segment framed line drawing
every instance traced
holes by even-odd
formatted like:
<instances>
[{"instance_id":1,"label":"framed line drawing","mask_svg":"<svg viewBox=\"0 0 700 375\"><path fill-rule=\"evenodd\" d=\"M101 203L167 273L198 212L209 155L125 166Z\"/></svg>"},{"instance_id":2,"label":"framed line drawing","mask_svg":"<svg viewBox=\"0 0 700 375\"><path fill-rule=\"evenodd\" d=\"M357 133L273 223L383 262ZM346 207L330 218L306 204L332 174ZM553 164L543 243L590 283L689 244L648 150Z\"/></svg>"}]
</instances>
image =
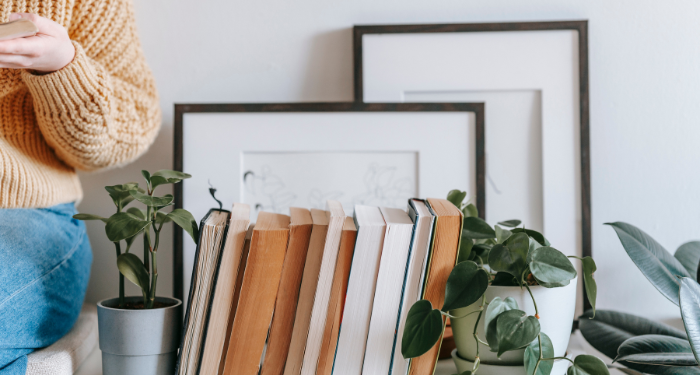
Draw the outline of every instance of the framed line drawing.
<instances>
[{"instance_id":1,"label":"framed line drawing","mask_svg":"<svg viewBox=\"0 0 700 375\"><path fill-rule=\"evenodd\" d=\"M568 255L591 256L591 217L589 139L588 31L588 23L583 21L481 23L417 25L378 25L354 26L354 49L355 97L358 102L424 102L485 101L489 125L486 129L487 176L486 193L489 204L486 214L490 221L505 219L506 212L516 202L527 202L518 213L533 228L542 230L548 238ZM578 311L590 306L581 296ZM518 190L513 181L525 181Z\"/></svg>"},{"instance_id":2,"label":"framed line drawing","mask_svg":"<svg viewBox=\"0 0 700 375\"><path fill-rule=\"evenodd\" d=\"M217 196L227 208L234 202L243 202L251 205L251 223L261 210L287 213L290 206L313 208L322 207L327 198L342 202L347 215L351 215L354 204L363 204L405 208L407 198L417 196L443 197L452 188L464 188L482 213L485 209L484 104L470 103L372 103L210 104L175 104L174 169L191 173L193 177L175 186L175 208L187 208L197 219L216 204L207 191L211 185L217 189ZM183 237L183 231L176 229L174 235L174 295L181 300L189 286L195 248L194 244Z\"/></svg>"}]
</instances>

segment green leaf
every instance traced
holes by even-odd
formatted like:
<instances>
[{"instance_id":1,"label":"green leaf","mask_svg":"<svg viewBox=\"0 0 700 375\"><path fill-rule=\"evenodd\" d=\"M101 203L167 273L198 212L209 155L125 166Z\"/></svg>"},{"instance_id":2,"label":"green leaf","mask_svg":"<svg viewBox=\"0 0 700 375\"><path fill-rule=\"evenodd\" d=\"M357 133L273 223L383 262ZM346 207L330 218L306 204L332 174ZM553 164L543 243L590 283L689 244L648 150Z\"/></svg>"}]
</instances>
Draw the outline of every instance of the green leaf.
<instances>
[{"instance_id":1,"label":"green leaf","mask_svg":"<svg viewBox=\"0 0 700 375\"><path fill-rule=\"evenodd\" d=\"M105 189L108 193L112 199L116 207L120 210L127 206L131 202L135 199L130 195L130 190L140 190L137 183L128 183L126 184L110 186L105 186Z\"/></svg>"},{"instance_id":2,"label":"green leaf","mask_svg":"<svg viewBox=\"0 0 700 375\"><path fill-rule=\"evenodd\" d=\"M458 263L465 261L470 259L471 253L473 246L473 240L469 237L462 233L460 243L460 247L458 255Z\"/></svg>"},{"instance_id":3,"label":"green leaf","mask_svg":"<svg viewBox=\"0 0 700 375\"><path fill-rule=\"evenodd\" d=\"M156 214L156 224L160 225L172 221L172 220L168 215L158 211Z\"/></svg>"},{"instance_id":4,"label":"green leaf","mask_svg":"<svg viewBox=\"0 0 700 375\"><path fill-rule=\"evenodd\" d=\"M700 241L692 241L684 244L679 247L674 254L674 256L683 266L687 270L690 275L694 275L697 273L698 267L700 263Z\"/></svg>"},{"instance_id":5,"label":"green leaf","mask_svg":"<svg viewBox=\"0 0 700 375\"><path fill-rule=\"evenodd\" d=\"M582 259L582 269L586 294L586 295L592 307L593 317L595 317L595 310L597 294L597 285L593 275L597 268L596 264L592 258L587 256Z\"/></svg>"},{"instance_id":6,"label":"green leaf","mask_svg":"<svg viewBox=\"0 0 700 375\"><path fill-rule=\"evenodd\" d=\"M680 295L680 303L681 313L688 339L696 360L700 363L700 285L694 280L690 278L684 278L681 280Z\"/></svg>"},{"instance_id":7,"label":"green leaf","mask_svg":"<svg viewBox=\"0 0 700 375\"><path fill-rule=\"evenodd\" d=\"M108 239L113 242L120 241L134 236L140 232L150 224L150 222L142 220L136 216L126 212L121 212L111 216L106 223L105 229Z\"/></svg>"},{"instance_id":8,"label":"green leaf","mask_svg":"<svg viewBox=\"0 0 700 375\"><path fill-rule=\"evenodd\" d=\"M490 251L493 246L488 244L474 244L473 249L472 247L472 252L479 256L483 258L487 258L486 256L488 255ZM487 261L487 259L483 260Z\"/></svg>"},{"instance_id":9,"label":"green leaf","mask_svg":"<svg viewBox=\"0 0 700 375\"><path fill-rule=\"evenodd\" d=\"M538 320L533 316L528 316L524 311L518 310L511 310L505 312L498 316L497 323L498 351L498 358L505 352L526 346L534 340L540 332L540 325Z\"/></svg>"},{"instance_id":10,"label":"green leaf","mask_svg":"<svg viewBox=\"0 0 700 375\"><path fill-rule=\"evenodd\" d=\"M610 375L609 371L605 363L601 360L594 356L590 355L579 355L574 359L574 363L567 371L567 375Z\"/></svg>"},{"instance_id":11,"label":"green leaf","mask_svg":"<svg viewBox=\"0 0 700 375\"><path fill-rule=\"evenodd\" d=\"M497 225L495 226L496 242L500 244L504 242L512 235L512 232Z\"/></svg>"},{"instance_id":12,"label":"green leaf","mask_svg":"<svg viewBox=\"0 0 700 375\"><path fill-rule=\"evenodd\" d=\"M482 297L488 286L489 276L487 272L472 261L466 261L458 264L454 267L448 278L445 290L445 299L442 311L446 312L452 310L469 306L477 301Z\"/></svg>"},{"instance_id":13,"label":"green leaf","mask_svg":"<svg viewBox=\"0 0 700 375\"><path fill-rule=\"evenodd\" d=\"M575 278L577 274L576 269L568 258L562 253L554 248L545 246L537 249L527 255L527 260L531 272L540 285L547 287L553 284L560 286L568 285L571 279Z\"/></svg>"},{"instance_id":14,"label":"green leaf","mask_svg":"<svg viewBox=\"0 0 700 375\"><path fill-rule=\"evenodd\" d=\"M513 228L511 231L514 233L525 233L529 236L536 240L540 245L545 246L549 246L551 245L547 239L539 232L534 230L521 228Z\"/></svg>"},{"instance_id":15,"label":"green leaf","mask_svg":"<svg viewBox=\"0 0 700 375\"><path fill-rule=\"evenodd\" d=\"M518 286L520 285L515 277L508 273L504 272L497 272L493 280L491 285L494 286Z\"/></svg>"},{"instance_id":16,"label":"green leaf","mask_svg":"<svg viewBox=\"0 0 700 375\"><path fill-rule=\"evenodd\" d=\"M128 209L127 212L137 217L142 220L146 220L146 212L140 209L135 207L132 207Z\"/></svg>"},{"instance_id":17,"label":"green leaf","mask_svg":"<svg viewBox=\"0 0 700 375\"><path fill-rule=\"evenodd\" d=\"M618 355L615 361L622 361L640 364L650 365L671 366L696 366L697 364L689 343L687 340L661 335L644 335L631 338L622 343L618 350Z\"/></svg>"},{"instance_id":18,"label":"green leaf","mask_svg":"<svg viewBox=\"0 0 700 375\"><path fill-rule=\"evenodd\" d=\"M495 321L496 318L502 313L506 311L518 309L519 308L517 302L512 297L508 297L504 300L499 297L495 297L489 304L486 310L484 317L484 333L487 338L489 334L489 330L495 328L490 326L491 322Z\"/></svg>"},{"instance_id":19,"label":"green leaf","mask_svg":"<svg viewBox=\"0 0 700 375\"><path fill-rule=\"evenodd\" d=\"M512 228L516 227L521 224L521 220L513 219L510 220L502 221L498 223L498 224L503 226Z\"/></svg>"},{"instance_id":20,"label":"green leaf","mask_svg":"<svg viewBox=\"0 0 700 375\"><path fill-rule=\"evenodd\" d=\"M684 277L690 277L690 275L679 261L668 253L662 246L647 234L641 230L629 224L620 222L606 223L614 228L625 250L633 261L644 275L652 284L658 290L668 299L675 304L679 304L678 297L680 282L677 276Z\"/></svg>"},{"instance_id":21,"label":"green leaf","mask_svg":"<svg viewBox=\"0 0 700 375\"><path fill-rule=\"evenodd\" d=\"M456 190L451 190L447 195L447 200L454 204L458 209L460 209L462 205L462 203L467 195L468 194L464 191L457 190L455 189Z\"/></svg>"},{"instance_id":22,"label":"green leaf","mask_svg":"<svg viewBox=\"0 0 700 375\"><path fill-rule=\"evenodd\" d=\"M462 210L464 217L478 217L478 211L475 205L470 203L471 204L466 205Z\"/></svg>"},{"instance_id":23,"label":"green leaf","mask_svg":"<svg viewBox=\"0 0 700 375\"><path fill-rule=\"evenodd\" d=\"M465 217L463 220L463 233L473 239L485 239L496 238L496 234L494 230L483 220L477 217Z\"/></svg>"},{"instance_id":24,"label":"green leaf","mask_svg":"<svg viewBox=\"0 0 700 375\"><path fill-rule=\"evenodd\" d=\"M552 361L541 361L536 374L535 373L535 368L540 355L540 340L543 354L543 358L554 358L554 352L553 345L550 338L543 332L541 332L539 340L535 339L525 350L524 357L524 363L527 375L549 375L552 370L554 362Z\"/></svg>"},{"instance_id":25,"label":"green leaf","mask_svg":"<svg viewBox=\"0 0 700 375\"><path fill-rule=\"evenodd\" d=\"M506 244L494 245L489 254L488 262L491 269L498 272L507 272L516 278L520 282L521 275L527 267L526 259L529 246L529 241L526 234L520 233L510 237Z\"/></svg>"},{"instance_id":26,"label":"green leaf","mask_svg":"<svg viewBox=\"0 0 700 375\"><path fill-rule=\"evenodd\" d=\"M401 351L404 358L414 358L426 353L437 343L441 336L443 331L443 321L440 311L432 308L432 304L427 300L420 300L411 307L408 313L401 345Z\"/></svg>"},{"instance_id":27,"label":"green leaf","mask_svg":"<svg viewBox=\"0 0 700 375\"><path fill-rule=\"evenodd\" d=\"M140 259L135 255L131 253L123 253L117 259L117 265L120 272L130 281L141 288L144 293L148 293L149 285L149 277L144 265Z\"/></svg>"},{"instance_id":28,"label":"green leaf","mask_svg":"<svg viewBox=\"0 0 700 375\"><path fill-rule=\"evenodd\" d=\"M152 197L146 194L136 191L131 190L130 193L134 198L145 205L159 209L173 204L174 197L170 193L162 197Z\"/></svg>"},{"instance_id":29,"label":"green leaf","mask_svg":"<svg viewBox=\"0 0 700 375\"><path fill-rule=\"evenodd\" d=\"M149 172L145 170L142 170L141 173L142 175L145 179L150 186L151 180L151 176Z\"/></svg>"},{"instance_id":30,"label":"green leaf","mask_svg":"<svg viewBox=\"0 0 700 375\"><path fill-rule=\"evenodd\" d=\"M74 220L75 219L85 221L95 220L99 220L105 222L105 224L108 220L109 219L100 216L89 214L88 214L81 213L73 215Z\"/></svg>"},{"instance_id":31,"label":"green leaf","mask_svg":"<svg viewBox=\"0 0 700 375\"><path fill-rule=\"evenodd\" d=\"M196 220L194 218L191 213L186 210L182 209L175 209L167 215L169 218L189 234L195 243L197 243L199 238L199 231Z\"/></svg>"},{"instance_id":32,"label":"green leaf","mask_svg":"<svg viewBox=\"0 0 700 375\"><path fill-rule=\"evenodd\" d=\"M191 178L191 175L182 172L170 170L161 170L154 173L151 177L151 184L153 189L160 185L177 183L185 179Z\"/></svg>"}]
</instances>

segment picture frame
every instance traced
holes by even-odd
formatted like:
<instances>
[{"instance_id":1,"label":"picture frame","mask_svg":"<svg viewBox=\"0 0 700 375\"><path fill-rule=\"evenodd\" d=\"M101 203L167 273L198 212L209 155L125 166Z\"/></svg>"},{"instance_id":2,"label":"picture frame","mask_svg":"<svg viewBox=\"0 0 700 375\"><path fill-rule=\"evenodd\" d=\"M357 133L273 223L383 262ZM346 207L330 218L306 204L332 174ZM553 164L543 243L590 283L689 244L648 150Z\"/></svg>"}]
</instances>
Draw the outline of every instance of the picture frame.
<instances>
[{"instance_id":1,"label":"picture frame","mask_svg":"<svg viewBox=\"0 0 700 375\"><path fill-rule=\"evenodd\" d=\"M226 207L235 201L246 201L254 206L256 197L247 186L251 170L266 163L280 171L281 178L292 173L309 173L304 169L328 168L328 163L348 161L344 168L376 155L383 160L393 160L414 172L415 195L444 196L450 188L467 188L480 212L484 212L486 206L484 190L485 176L484 133L485 123L483 103L369 103L346 103L199 104L175 104L174 170L190 173L194 177L174 186L175 208L186 208L196 216L217 204L208 194L209 184L217 189L217 196ZM188 242L180 228L174 228L174 296L183 300L194 256L194 246ZM308 162L308 168L294 169L289 160ZM442 166L440 162L448 158L449 167ZM456 173L440 173L452 167Z\"/></svg>"},{"instance_id":2,"label":"picture frame","mask_svg":"<svg viewBox=\"0 0 700 375\"><path fill-rule=\"evenodd\" d=\"M568 255L591 256L591 224L588 53L588 22L584 20L568 21L392 25L360 25L354 27L353 34L355 100L363 103L382 102L438 101L443 102L470 100L485 101L489 121L486 149L489 173L508 172L505 159L499 152L490 152L493 142L500 137L490 134L502 128L497 115L504 117L503 123L528 123L526 118L503 115L508 103L522 99L504 98L514 93L533 94L530 103L539 108L541 145L539 169L529 175L541 174L539 186L542 203L541 213L525 212L523 216L536 219L541 215L541 230ZM496 189L489 185L486 189L490 211L509 205L499 203L499 196L491 193ZM581 292L577 312L589 308L585 293ZM533 191L532 195L537 195L537 181L532 181ZM530 121L529 126L536 131L537 121ZM561 139L573 141L557 145ZM528 168L538 167L535 160Z\"/></svg>"}]
</instances>

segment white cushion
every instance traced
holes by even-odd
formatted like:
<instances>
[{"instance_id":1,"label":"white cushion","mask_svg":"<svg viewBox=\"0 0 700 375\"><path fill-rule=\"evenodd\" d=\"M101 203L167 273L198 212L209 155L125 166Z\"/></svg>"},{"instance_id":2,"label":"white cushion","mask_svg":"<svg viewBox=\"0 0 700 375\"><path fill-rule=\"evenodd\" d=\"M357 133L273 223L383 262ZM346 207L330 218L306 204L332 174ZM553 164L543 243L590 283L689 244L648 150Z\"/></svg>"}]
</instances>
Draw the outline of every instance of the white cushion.
<instances>
[{"instance_id":1,"label":"white cushion","mask_svg":"<svg viewBox=\"0 0 700 375\"><path fill-rule=\"evenodd\" d=\"M72 375L85 360L98 344L98 335L97 312L95 304L85 304L74 326L66 335L51 346L38 350L28 355L27 375Z\"/></svg>"}]
</instances>

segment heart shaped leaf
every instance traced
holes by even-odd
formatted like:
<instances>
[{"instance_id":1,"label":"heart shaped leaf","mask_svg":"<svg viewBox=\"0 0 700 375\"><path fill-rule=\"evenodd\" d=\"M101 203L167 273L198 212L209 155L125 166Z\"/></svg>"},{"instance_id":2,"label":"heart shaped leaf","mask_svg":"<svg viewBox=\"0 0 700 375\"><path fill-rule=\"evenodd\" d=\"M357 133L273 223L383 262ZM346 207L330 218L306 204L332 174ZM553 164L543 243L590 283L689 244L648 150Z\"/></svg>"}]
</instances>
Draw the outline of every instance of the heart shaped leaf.
<instances>
[{"instance_id":1,"label":"heart shaped leaf","mask_svg":"<svg viewBox=\"0 0 700 375\"><path fill-rule=\"evenodd\" d=\"M133 190L129 192L134 198L145 205L159 209L173 204L174 197L170 193L162 197L153 197L143 193Z\"/></svg>"},{"instance_id":2,"label":"heart shaped leaf","mask_svg":"<svg viewBox=\"0 0 700 375\"><path fill-rule=\"evenodd\" d=\"M512 234L512 232L497 225L495 227L496 238L496 242L500 244L501 243L505 242Z\"/></svg>"},{"instance_id":3,"label":"heart shaped leaf","mask_svg":"<svg viewBox=\"0 0 700 375\"><path fill-rule=\"evenodd\" d=\"M551 247L544 246L537 249L527 255L527 262L533 275L540 285L548 287L553 284L560 285L568 285L570 280L576 277L577 273L575 268L569 259L561 252Z\"/></svg>"},{"instance_id":4,"label":"heart shaped leaf","mask_svg":"<svg viewBox=\"0 0 700 375\"><path fill-rule=\"evenodd\" d=\"M526 259L529 246L529 240L527 235L523 233L519 233L511 236L508 240L506 244L499 244L494 246L489 253L488 262L492 270L499 272L505 272L510 274L520 281L521 276L527 267Z\"/></svg>"},{"instance_id":5,"label":"heart shaped leaf","mask_svg":"<svg viewBox=\"0 0 700 375\"><path fill-rule=\"evenodd\" d=\"M133 237L139 233L151 223L148 221L142 220L136 216L126 212L121 212L111 216L106 223L105 229L108 239L113 242L117 242L128 238Z\"/></svg>"},{"instance_id":6,"label":"heart shaped leaf","mask_svg":"<svg viewBox=\"0 0 700 375\"><path fill-rule=\"evenodd\" d=\"M644 335L630 338L622 343L618 350L618 355L615 361L622 361L650 365L673 366L696 366L697 364L691 349L690 343L686 340L668 336L658 335Z\"/></svg>"},{"instance_id":7,"label":"heart shaped leaf","mask_svg":"<svg viewBox=\"0 0 700 375\"><path fill-rule=\"evenodd\" d=\"M596 264L592 258L587 256L582 259L582 269L584 280L584 284L587 298L591 305L592 309L592 317L595 317L595 310L597 294L597 285L593 275L597 268Z\"/></svg>"},{"instance_id":8,"label":"heart shaped leaf","mask_svg":"<svg viewBox=\"0 0 700 375\"><path fill-rule=\"evenodd\" d=\"M462 191L458 190L454 189L456 190L451 190L447 195L446 199L456 206L458 209L462 207L462 203L466 197L467 195L466 191Z\"/></svg>"},{"instance_id":9,"label":"heart shaped leaf","mask_svg":"<svg viewBox=\"0 0 700 375\"><path fill-rule=\"evenodd\" d=\"M488 337L490 327L490 323L496 319L500 314L506 311L518 309L517 301L511 297L508 297L504 300L499 297L495 297L489 304L486 310L484 317L484 334Z\"/></svg>"},{"instance_id":10,"label":"heart shaped leaf","mask_svg":"<svg viewBox=\"0 0 700 375\"><path fill-rule=\"evenodd\" d=\"M443 329L443 320L440 311L432 308L432 304L427 300L420 300L411 307L408 313L401 345L401 351L404 358L415 358L429 351L438 341L442 335Z\"/></svg>"},{"instance_id":11,"label":"heart shaped leaf","mask_svg":"<svg viewBox=\"0 0 700 375\"><path fill-rule=\"evenodd\" d=\"M590 355L579 355L574 359L574 363L567 371L567 375L610 375L609 371L605 363L601 360L594 356Z\"/></svg>"},{"instance_id":12,"label":"heart shaped leaf","mask_svg":"<svg viewBox=\"0 0 700 375\"><path fill-rule=\"evenodd\" d=\"M135 255L131 253L123 253L117 259L117 265L120 272L122 274L133 283L141 288L144 293L147 293L149 288L149 280L148 273L140 259Z\"/></svg>"},{"instance_id":13,"label":"heart shaped leaf","mask_svg":"<svg viewBox=\"0 0 700 375\"><path fill-rule=\"evenodd\" d=\"M540 339L543 354L543 358L554 358L554 352L553 345L550 338L545 333L541 332L538 339L536 339L525 349L524 358L524 363L527 375L550 375L553 367L553 361L541 361L535 374L535 368L540 357Z\"/></svg>"},{"instance_id":14,"label":"heart shaped leaf","mask_svg":"<svg viewBox=\"0 0 700 375\"><path fill-rule=\"evenodd\" d=\"M95 215L89 214L80 213L78 214L73 215L73 218L77 220L87 221L94 220L98 220L102 221L106 223L109 220L106 218Z\"/></svg>"},{"instance_id":15,"label":"heart shaped leaf","mask_svg":"<svg viewBox=\"0 0 700 375\"><path fill-rule=\"evenodd\" d=\"M497 321L498 353L498 358L507 351L517 349L526 346L534 340L540 332L540 325L538 320L533 316L528 316L524 311L518 310L511 310L505 312L498 316Z\"/></svg>"},{"instance_id":16,"label":"heart shaped leaf","mask_svg":"<svg viewBox=\"0 0 700 375\"><path fill-rule=\"evenodd\" d=\"M492 228L483 220L477 217L465 217L463 220L463 234L464 234L473 239L487 239L496 238L496 234L493 228Z\"/></svg>"},{"instance_id":17,"label":"heart shaped leaf","mask_svg":"<svg viewBox=\"0 0 700 375\"><path fill-rule=\"evenodd\" d=\"M502 221L498 223L498 224L503 226L512 228L516 227L521 224L521 220L513 219L510 220Z\"/></svg>"},{"instance_id":18,"label":"heart shaped leaf","mask_svg":"<svg viewBox=\"0 0 700 375\"><path fill-rule=\"evenodd\" d=\"M700 241L692 241L682 245L678 248L674 254L674 256L684 267L690 275L694 275L697 273L698 267L700 263Z\"/></svg>"},{"instance_id":19,"label":"heart shaped leaf","mask_svg":"<svg viewBox=\"0 0 700 375\"><path fill-rule=\"evenodd\" d=\"M471 259L470 258L472 250L474 244L471 238L462 233L460 243L460 247L458 255L458 263Z\"/></svg>"},{"instance_id":20,"label":"heart shaped leaf","mask_svg":"<svg viewBox=\"0 0 700 375\"><path fill-rule=\"evenodd\" d=\"M540 245L545 246L550 246L550 244L548 240L539 232L534 230L521 228L515 228L511 230L514 233L524 233L536 240Z\"/></svg>"},{"instance_id":21,"label":"heart shaped leaf","mask_svg":"<svg viewBox=\"0 0 700 375\"><path fill-rule=\"evenodd\" d=\"M199 242L198 241L199 235L199 230L196 221L190 212L186 210L182 209L175 209L167 215L169 218L189 234L195 243Z\"/></svg>"},{"instance_id":22,"label":"heart shaped leaf","mask_svg":"<svg viewBox=\"0 0 700 375\"><path fill-rule=\"evenodd\" d=\"M445 299L442 311L448 311L469 306L477 301L482 297L488 286L489 276L487 272L472 261L466 261L458 264L454 267L448 278L445 290Z\"/></svg>"},{"instance_id":23,"label":"heart shaped leaf","mask_svg":"<svg viewBox=\"0 0 700 375\"><path fill-rule=\"evenodd\" d=\"M681 313L688 338L690 344L696 360L700 363L700 286L697 282L690 278L684 278L681 280L680 295L680 301Z\"/></svg>"}]
</instances>

